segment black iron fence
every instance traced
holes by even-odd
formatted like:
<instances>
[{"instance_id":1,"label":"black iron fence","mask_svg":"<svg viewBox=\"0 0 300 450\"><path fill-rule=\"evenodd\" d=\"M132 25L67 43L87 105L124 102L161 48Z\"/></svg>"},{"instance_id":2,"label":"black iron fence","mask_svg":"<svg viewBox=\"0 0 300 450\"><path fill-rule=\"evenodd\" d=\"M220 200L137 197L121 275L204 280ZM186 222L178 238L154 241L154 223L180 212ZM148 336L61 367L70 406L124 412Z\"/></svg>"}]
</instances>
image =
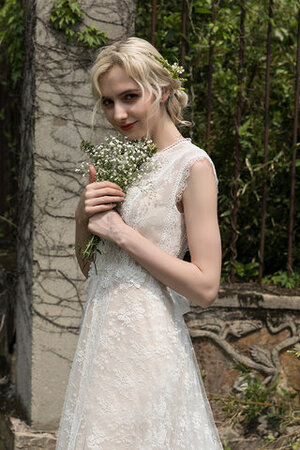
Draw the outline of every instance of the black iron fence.
<instances>
[{"instance_id":1,"label":"black iron fence","mask_svg":"<svg viewBox=\"0 0 300 450\"><path fill-rule=\"evenodd\" d=\"M299 172L296 178L298 135L299 75L300 55L300 10L297 1L275 0L262 1L242 0L235 2L228 0L193 1L154 0L139 3L135 34L150 39L160 50L164 56L172 60L178 55L188 74L189 79L187 86L190 96L189 117L195 124L189 135L213 157L221 178L220 219L224 251L225 273L231 283L241 278L241 272L247 277L262 283L265 267L267 273L286 270L288 276L300 268L299 227L299 205L296 201L296 193L300 186ZM284 72L287 81L276 79L277 75ZM278 192L278 187L283 183L285 192ZM220 134L228 137L226 143L220 138ZM282 116L278 122L278 111ZM256 195L256 202L250 198ZM223 75L223 84L219 81Z\"/></svg>"}]
</instances>

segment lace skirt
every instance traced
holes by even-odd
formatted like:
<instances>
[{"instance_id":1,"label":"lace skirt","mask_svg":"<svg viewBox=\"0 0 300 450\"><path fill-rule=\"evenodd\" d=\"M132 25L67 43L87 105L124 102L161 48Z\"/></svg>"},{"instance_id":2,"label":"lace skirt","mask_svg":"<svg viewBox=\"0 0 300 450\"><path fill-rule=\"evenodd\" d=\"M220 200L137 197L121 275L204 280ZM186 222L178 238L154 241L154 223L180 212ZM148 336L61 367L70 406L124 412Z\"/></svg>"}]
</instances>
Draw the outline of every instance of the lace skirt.
<instances>
[{"instance_id":1,"label":"lace skirt","mask_svg":"<svg viewBox=\"0 0 300 450\"><path fill-rule=\"evenodd\" d=\"M57 441L57 450L180 450L218 450L222 447L203 385L190 338L182 314L184 309L165 287L142 269L139 276L132 276L121 282L115 271L111 273L109 281L102 271L100 278L92 268L89 275L89 292L80 331L78 343L70 375Z\"/></svg>"}]
</instances>

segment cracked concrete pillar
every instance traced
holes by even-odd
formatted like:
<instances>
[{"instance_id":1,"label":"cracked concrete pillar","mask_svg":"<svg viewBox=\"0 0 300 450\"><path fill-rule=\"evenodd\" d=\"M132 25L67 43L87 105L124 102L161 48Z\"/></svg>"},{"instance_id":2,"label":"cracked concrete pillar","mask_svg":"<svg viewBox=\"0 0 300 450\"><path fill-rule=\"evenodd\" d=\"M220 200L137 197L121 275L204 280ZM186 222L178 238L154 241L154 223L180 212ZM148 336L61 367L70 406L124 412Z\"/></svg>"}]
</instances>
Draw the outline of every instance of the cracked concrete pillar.
<instances>
[{"instance_id":1,"label":"cracked concrete pillar","mask_svg":"<svg viewBox=\"0 0 300 450\"><path fill-rule=\"evenodd\" d=\"M53 30L48 18L54 2L27 0L25 7L27 11L26 56L22 102L22 135L19 184L20 231L18 245L18 260L19 278L17 294L17 344L16 367L16 391L19 402L34 430L56 430L59 421L69 372L76 343L87 286L77 265L74 253L74 213L84 182L74 171L84 157L79 148L81 139L91 139L97 141L99 135L103 135L106 126L101 119L92 136L91 131L91 120L94 103L91 93L88 70L96 54L78 45L68 43L63 34ZM92 24L108 34L110 42L133 34L136 4L134 0L81 0L80 4L85 14L83 22L77 26L78 31Z\"/></svg>"}]
</instances>

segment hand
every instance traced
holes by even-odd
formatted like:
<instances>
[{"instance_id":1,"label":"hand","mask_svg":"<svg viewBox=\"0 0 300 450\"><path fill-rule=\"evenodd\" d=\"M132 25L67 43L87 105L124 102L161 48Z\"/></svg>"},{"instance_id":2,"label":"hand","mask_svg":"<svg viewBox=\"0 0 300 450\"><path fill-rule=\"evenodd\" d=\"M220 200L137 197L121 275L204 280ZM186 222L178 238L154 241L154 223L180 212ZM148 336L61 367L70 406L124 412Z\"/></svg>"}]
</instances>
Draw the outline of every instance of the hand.
<instances>
[{"instance_id":1,"label":"hand","mask_svg":"<svg viewBox=\"0 0 300 450\"><path fill-rule=\"evenodd\" d=\"M121 189L117 184L107 181L96 182L96 171L94 166L89 166L89 183L84 190L80 198L76 211L76 220L87 224L90 218L95 214L111 210L116 206L116 203L124 201L125 195Z\"/></svg>"},{"instance_id":2,"label":"hand","mask_svg":"<svg viewBox=\"0 0 300 450\"><path fill-rule=\"evenodd\" d=\"M88 229L90 233L97 235L103 238L114 242L117 241L120 236L123 227L126 226L125 223L119 214L115 211L106 211L101 213L97 213L90 217L88 224Z\"/></svg>"}]
</instances>

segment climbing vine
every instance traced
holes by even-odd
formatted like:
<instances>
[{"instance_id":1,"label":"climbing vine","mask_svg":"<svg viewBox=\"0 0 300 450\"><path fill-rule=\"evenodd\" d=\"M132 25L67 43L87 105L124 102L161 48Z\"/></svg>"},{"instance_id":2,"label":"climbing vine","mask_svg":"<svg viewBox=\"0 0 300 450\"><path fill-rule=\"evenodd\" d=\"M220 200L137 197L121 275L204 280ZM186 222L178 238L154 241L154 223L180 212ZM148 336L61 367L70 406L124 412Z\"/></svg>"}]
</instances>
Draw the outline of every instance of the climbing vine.
<instances>
[{"instance_id":1,"label":"climbing vine","mask_svg":"<svg viewBox=\"0 0 300 450\"><path fill-rule=\"evenodd\" d=\"M0 77L1 103L0 110L1 140L2 152L4 156L5 166L2 194L3 198L0 219L0 240L3 239L5 248L10 247L14 248L16 244L17 228L18 167L20 140L19 130L20 118L20 111L21 85L25 55L24 37L25 27L26 3L21 0L4 0L0 7L0 58L1 68ZM79 28L84 19L85 15L79 2L75 0L60 0L54 2L49 19L53 29L64 35L68 43L74 42L91 50L98 48L107 42L109 36L93 25Z\"/></svg>"},{"instance_id":2,"label":"climbing vine","mask_svg":"<svg viewBox=\"0 0 300 450\"><path fill-rule=\"evenodd\" d=\"M57 30L63 33L69 43L76 41L91 49L95 49L106 43L108 39L108 35L100 30L95 26L93 25L86 27L81 31L76 31L76 25L80 24L83 20L84 16L81 6L77 0L60 0L55 2L50 15L49 20L55 30Z\"/></svg>"}]
</instances>

